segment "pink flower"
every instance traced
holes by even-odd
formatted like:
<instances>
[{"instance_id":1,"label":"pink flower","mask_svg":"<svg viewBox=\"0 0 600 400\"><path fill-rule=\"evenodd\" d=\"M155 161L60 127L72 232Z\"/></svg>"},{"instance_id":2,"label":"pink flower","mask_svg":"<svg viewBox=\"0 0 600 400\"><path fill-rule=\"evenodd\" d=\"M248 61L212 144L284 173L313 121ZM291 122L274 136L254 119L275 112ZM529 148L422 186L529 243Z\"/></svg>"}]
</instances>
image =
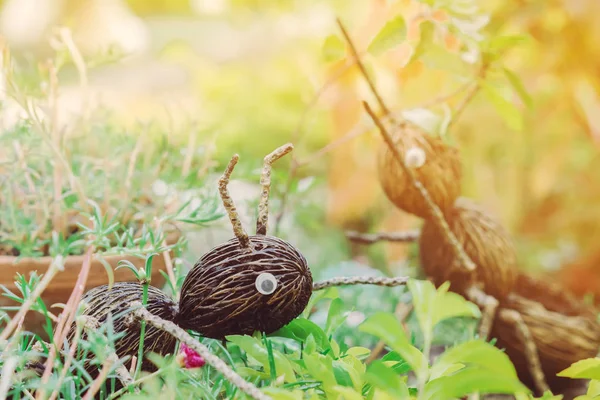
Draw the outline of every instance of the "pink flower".
<instances>
[{"instance_id":1,"label":"pink flower","mask_svg":"<svg viewBox=\"0 0 600 400\"><path fill-rule=\"evenodd\" d=\"M187 369L199 368L205 365L205 360L194 350L188 347L186 344L182 343L181 345L180 354L176 357L180 365Z\"/></svg>"}]
</instances>

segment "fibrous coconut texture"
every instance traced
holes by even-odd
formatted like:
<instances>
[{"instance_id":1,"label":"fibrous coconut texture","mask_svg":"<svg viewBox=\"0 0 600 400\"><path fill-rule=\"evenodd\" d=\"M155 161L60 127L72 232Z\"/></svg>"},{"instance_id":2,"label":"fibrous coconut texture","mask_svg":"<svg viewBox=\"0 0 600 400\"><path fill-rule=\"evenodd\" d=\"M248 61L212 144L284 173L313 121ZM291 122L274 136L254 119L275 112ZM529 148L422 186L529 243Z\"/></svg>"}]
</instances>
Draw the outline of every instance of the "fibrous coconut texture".
<instances>
[{"instance_id":1,"label":"fibrous coconut texture","mask_svg":"<svg viewBox=\"0 0 600 400\"><path fill-rule=\"evenodd\" d=\"M228 335L251 334L257 331L272 333L296 318L306 307L312 292L312 277L305 258L292 244L275 237L259 235L250 237L250 248L242 248L236 237L214 248L201 258L185 278L182 288L179 305L157 288L148 286L147 310L151 313L176 324L181 328L193 330L206 337L221 339ZM87 305L83 315L92 317L102 325L111 314L115 332L124 335L115 341L115 350L119 357L138 355L140 335L140 322L131 315L131 302L142 301L143 286L138 283L122 282L115 284L110 291L106 285L91 289L82 299ZM147 324L144 341L144 353L153 352L163 355L173 354L177 342L171 335ZM258 291L259 276L269 274L268 294ZM145 359L142 368L147 371L153 371L155 366ZM69 333L69 338L73 339L75 323Z\"/></svg>"},{"instance_id":2,"label":"fibrous coconut texture","mask_svg":"<svg viewBox=\"0 0 600 400\"><path fill-rule=\"evenodd\" d=\"M484 292L496 298L501 301L512 289L517 275L516 254L513 243L508 233L500 223L473 202L465 198L459 198L447 214L446 218L450 229L476 266L475 271L466 271L455 256L455 250L448 242L444 233L434 220L426 220L422 228L419 243L420 262L425 274L433 280L436 285L440 285L446 281L452 282L452 290L464 295L466 289L475 284L479 284Z\"/></svg>"},{"instance_id":3,"label":"fibrous coconut texture","mask_svg":"<svg viewBox=\"0 0 600 400\"><path fill-rule=\"evenodd\" d=\"M519 274L514 289L514 295L509 295L501 307L518 311L531 333L540 357L542 369L549 384L555 389L573 384L573 379L556 377L557 373L567 368L572 364L583 359L595 357L600 347L600 325L597 320L598 310L577 300L561 286L530 277L524 274ZM525 356L524 347L513 326L500 319L495 319L492 331L492 337L498 338L497 346L504 348L514 364L521 380L532 386L532 379Z\"/></svg>"},{"instance_id":4,"label":"fibrous coconut texture","mask_svg":"<svg viewBox=\"0 0 600 400\"><path fill-rule=\"evenodd\" d=\"M392 134L393 141L400 154L404 157L404 161L427 190L432 200L444 214L451 208L461 192L461 182L462 172L458 149L447 145L441 140L425 133L415 127L407 126L406 128L396 129ZM378 160L378 174L381 185L388 199L399 208L407 212L422 218L429 218L431 211L420 192L415 187L394 156L388 145L384 143L380 150Z\"/></svg>"},{"instance_id":5,"label":"fibrous coconut texture","mask_svg":"<svg viewBox=\"0 0 600 400\"><path fill-rule=\"evenodd\" d=\"M312 292L312 277L306 261L300 252L286 241L275 237L263 235L249 236L252 252L240 247L237 239L233 239L218 246L201 258L190 272L182 287L180 307L177 323L183 328L196 330L206 337L221 339L228 335L239 334L251 334L255 331L271 333L285 325L300 314L307 305ZM258 276L262 273L270 273L277 279L276 291L269 295L261 294L255 287Z\"/></svg>"},{"instance_id":6,"label":"fibrous coconut texture","mask_svg":"<svg viewBox=\"0 0 600 400\"><path fill-rule=\"evenodd\" d=\"M115 352L120 357L138 355L141 325L140 321L133 318L130 312L131 303L137 301L142 302L143 294L143 288L141 284L136 282L117 282L109 289L108 285L103 285L92 289L85 293L81 301L86 304L83 315L92 317L102 326L110 316L113 322L113 331L122 337L115 340ZM151 313L169 321L174 321L178 311L177 304L162 291L152 286L148 286L147 308ZM144 349L146 353L152 352L162 355L173 354L175 349L176 341L171 335L152 326L146 325L144 340ZM147 371L155 371L155 365L145 359L141 367ZM73 325L68 334L69 343L72 341L75 331L75 325ZM84 340L87 336L85 329L82 334Z\"/></svg>"}]
</instances>

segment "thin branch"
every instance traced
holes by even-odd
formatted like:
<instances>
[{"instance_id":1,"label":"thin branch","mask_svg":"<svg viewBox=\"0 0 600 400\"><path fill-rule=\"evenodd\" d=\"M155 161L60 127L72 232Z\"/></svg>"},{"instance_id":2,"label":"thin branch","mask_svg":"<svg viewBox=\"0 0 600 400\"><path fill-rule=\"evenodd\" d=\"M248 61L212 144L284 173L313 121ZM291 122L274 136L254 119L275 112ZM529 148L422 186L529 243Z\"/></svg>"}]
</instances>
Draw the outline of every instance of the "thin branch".
<instances>
[{"instance_id":1,"label":"thin branch","mask_svg":"<svg viewBox=\"0 0 600 400\"><path fill-rule=\"evenodd\" d=\"M219 190L224 207L227 212L233 228L234 233L238 240L242 248L250 249L250 244L248 236L244 229L233 201L229 193L227 186L232 172L239 159L239 155L235 153L219 181Z\"/></svg>"},{"instance_id":2,"label":"thin branch","mask_svg":"<svg viewBox=\"0 0 600 400\"><path fill-rule=\"evenodd\" d=\"M51 346L48 358L45 364L45 369L41 379L41 384L36 393L36 399L40 400L45 398L45 387L50 379L57 353L62 345L70 327L74 320L76 312L85 288L91 266L91 258L94 248L90 246L85 254L83 264L76 283L65 308L61 314L58 322L55 328L53 342L53 346Z\"/></svg>"},{"instance_id":3,"label":"thin branch","mask_svg":"<svg viewBox=\"0 0 600 400\"><path fill-rule=\"evenodd\" d=\"M456 257L460 260L463 267L469 271L474 271L476 267L473 262L465 252L455 235L452 232L443 214L439 208L431 198L428 192L421 182L416 177L413 171L405 165L404 161L398 150L394 144L392 138L383 125L381 121L374 113L368 104L363 101L364 108L378 127L382 136L392 152L397 162L409 179L414 187L419 191L430 210L434 219L441 228L453 249Z\"/></svg>"},{"instance_id":4,"label":"thin branch","mask_svg":"<svg viewBox=\"0 0 600 400\"><path fill-rule=\"evenodd\" d=\"M245 380L228 366L226 363L216 356L204 345L196 340L184 330L179 327L172 322L164 320L145 309L139 301L131 302L132 308L138 308L134 311L134 315L139 319L144 320L159 329L168 333L195 351L210 365L223 375L226 379L252 398L256 400L273 400L268 396L262 392L253 384Z\"/></svg>"},{"instance_id":5,"label":"thin branch","mask_svg":"<svg viewBox=\"0 0 600 400\"><path fill-rule=\"evenodd\" d=\"M500 319L513 325L516 330L518 336L521 341L525 351L525 356L536 387L540 393L544 393L550 389L546 381L539 356L538 350L530 330L523 320L520 313L514 310L502 309L499 314Z\"/></svg>"},{"instance_id":6,"label":"thin branch","mask_svg":"<svg viewBox=\"0 0 600 400\"><path fill-rule=\"evenodd\" d=\"M360 276L355 277L337 277L319 282L313 284L313 291L316 291L335 286L361 285L366 284L389 287L404 286L408 281L410 277L394 277L390 278L386 277Z\"/></svg>"},{"instance_id":7,"label":"thin branch","mask_svg":"<svg viewBox=\"0 0 600 400\"><path fill-rule=\"evenodd\" d=\"M420 235L420 230L411 230L413 231L395 232L385 232L365 234L354 231L347 231L346 236L350 241L366 244L373 244L381 241L396 242L409 243L417 241Z\"/></svg>"},{"instance_id":8,"label":"thin branch","mask_svg":"<svg viewBox=\"0 0 600 400\"><path fill-rule=\"evenodd\" d=\"M475 287L472 287L467 290L467 298L479 306L482 310L482 315L479 328L479 337L484 340L488 339L492 327L499 304L498 300L492 296L488 295L481 290Z\"/></svg>"},{"instance_id":9,"label":"thin branch","mask_svg":"<svg viewBox=\"0 0 600 400\"><path fill-rule=\"evenodd\" d=\"M343 24L339 18L337 18L336 21L342 33L359 68L377 101L383 113L383 114L387 116L391 114L389 109L388 109L379 93L376 88L372 80L368 74L364 65L355 46L346 29Z\"/></svg>"},{"instance_id":10,"label":"thin branch","mask_svg":"<svg viewBox=\"0 0 600 400\"><path fill-rule=\"evenodd\" d=\"M271 185L271 176L272 164L279 159L293 150L293 145L289 143L278 148L265 157L260 182L262 189L261 197L258 209L258 216L256 226L256 235L266 235L268 224L268 208L269 196Z\"/></svg>"}]
</instances>

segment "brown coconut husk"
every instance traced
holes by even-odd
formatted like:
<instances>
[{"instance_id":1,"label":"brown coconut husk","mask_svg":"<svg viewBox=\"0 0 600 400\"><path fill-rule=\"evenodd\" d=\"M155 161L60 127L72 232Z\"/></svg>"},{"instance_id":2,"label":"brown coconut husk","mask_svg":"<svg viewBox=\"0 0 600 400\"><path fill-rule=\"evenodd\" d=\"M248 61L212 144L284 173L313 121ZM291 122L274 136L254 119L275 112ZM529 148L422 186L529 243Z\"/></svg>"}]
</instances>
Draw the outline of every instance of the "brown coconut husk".
<instances>
[{"instance_id":1,"label":"brown coconut husk","mask_svg":"<svg viewBox=\"0 0 600 400\"><path fill-rule=\"evenodd\" d=\"M446 217L449 226L466 253L476 265L476 269L472 271L465 270L455 255L455 251L449 243L444 233L433 220L426 220L422 228L419 240L419 251L421 267L427 276L438 286L447 281L452 282L452 290L464 295L467 289L475 283L482 284L482 290L487 294L493 296L500 301L511 291L517 277L516 256L514 245L508 233L499 222L472 201L465 198L459 198Z\"/></svg>"},{"instance_id":2,"label":"brown coconut husk","mask_svg":"<svg viewBox=\"0 0 600 400\"><path fill-rule=\"evenodd\" d=\"M575 384L572 379L557 377L556 374L580 360L596 356L600 347L600 324L597 320L597 311L593 306L589 306L578 300L558 284L543 281L521 273L517 278L514 292L501 304L501 309L510 309L519 312L532 335L539 354L546 380L554 391ZM513 362L522 381L533 387L533 380L525 356L525 349L518 337L515 328L501 319L496 319L492 329L492 337L497 338L497 346L504 349Z\"/></svg>"},{"instance_id":3,"label":"brown coconut husk","mask_svg":"<svg viewBox=\"0 0 600 400\"><path fill-rule=\"evenodd\" d=\"M442 213L451 208L461 192L461 182L462 172L458 149L447 145L440 139L424 133L415 127L408 126L404 128L395 130L392 135L393 140L399 152L403 155L412 147L419 147L425 152L426 158L425 164L418 168L414 168L415 176L426 188L433 201L440 209ZM399 208L407 212L423 218L429 218L431 211L421 194L414 186L398 163L388 145L384 142L378 155L378 172L380 183L388 199Z\"/></svg>"}]
</instances>

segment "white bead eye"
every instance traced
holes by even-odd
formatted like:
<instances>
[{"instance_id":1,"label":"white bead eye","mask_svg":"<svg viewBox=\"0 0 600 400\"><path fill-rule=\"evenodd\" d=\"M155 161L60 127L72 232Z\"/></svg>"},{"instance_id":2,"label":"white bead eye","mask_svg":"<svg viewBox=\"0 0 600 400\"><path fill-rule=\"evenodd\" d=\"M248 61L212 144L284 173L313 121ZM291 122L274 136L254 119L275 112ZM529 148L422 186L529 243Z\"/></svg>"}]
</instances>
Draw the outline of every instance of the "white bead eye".
<instances>
[{"instance_id":1,"label":"white bead eye","mask_svg":"<svg viewBox=\"0 0 600 400\"><path fill-rule=\"evenodd\" d=\"M276 290L277 286L277 280L273 274L269 273L262 273L256 278L255 285L258 292L264 295L270 295Z\"/></svg>"}]
</instances>

